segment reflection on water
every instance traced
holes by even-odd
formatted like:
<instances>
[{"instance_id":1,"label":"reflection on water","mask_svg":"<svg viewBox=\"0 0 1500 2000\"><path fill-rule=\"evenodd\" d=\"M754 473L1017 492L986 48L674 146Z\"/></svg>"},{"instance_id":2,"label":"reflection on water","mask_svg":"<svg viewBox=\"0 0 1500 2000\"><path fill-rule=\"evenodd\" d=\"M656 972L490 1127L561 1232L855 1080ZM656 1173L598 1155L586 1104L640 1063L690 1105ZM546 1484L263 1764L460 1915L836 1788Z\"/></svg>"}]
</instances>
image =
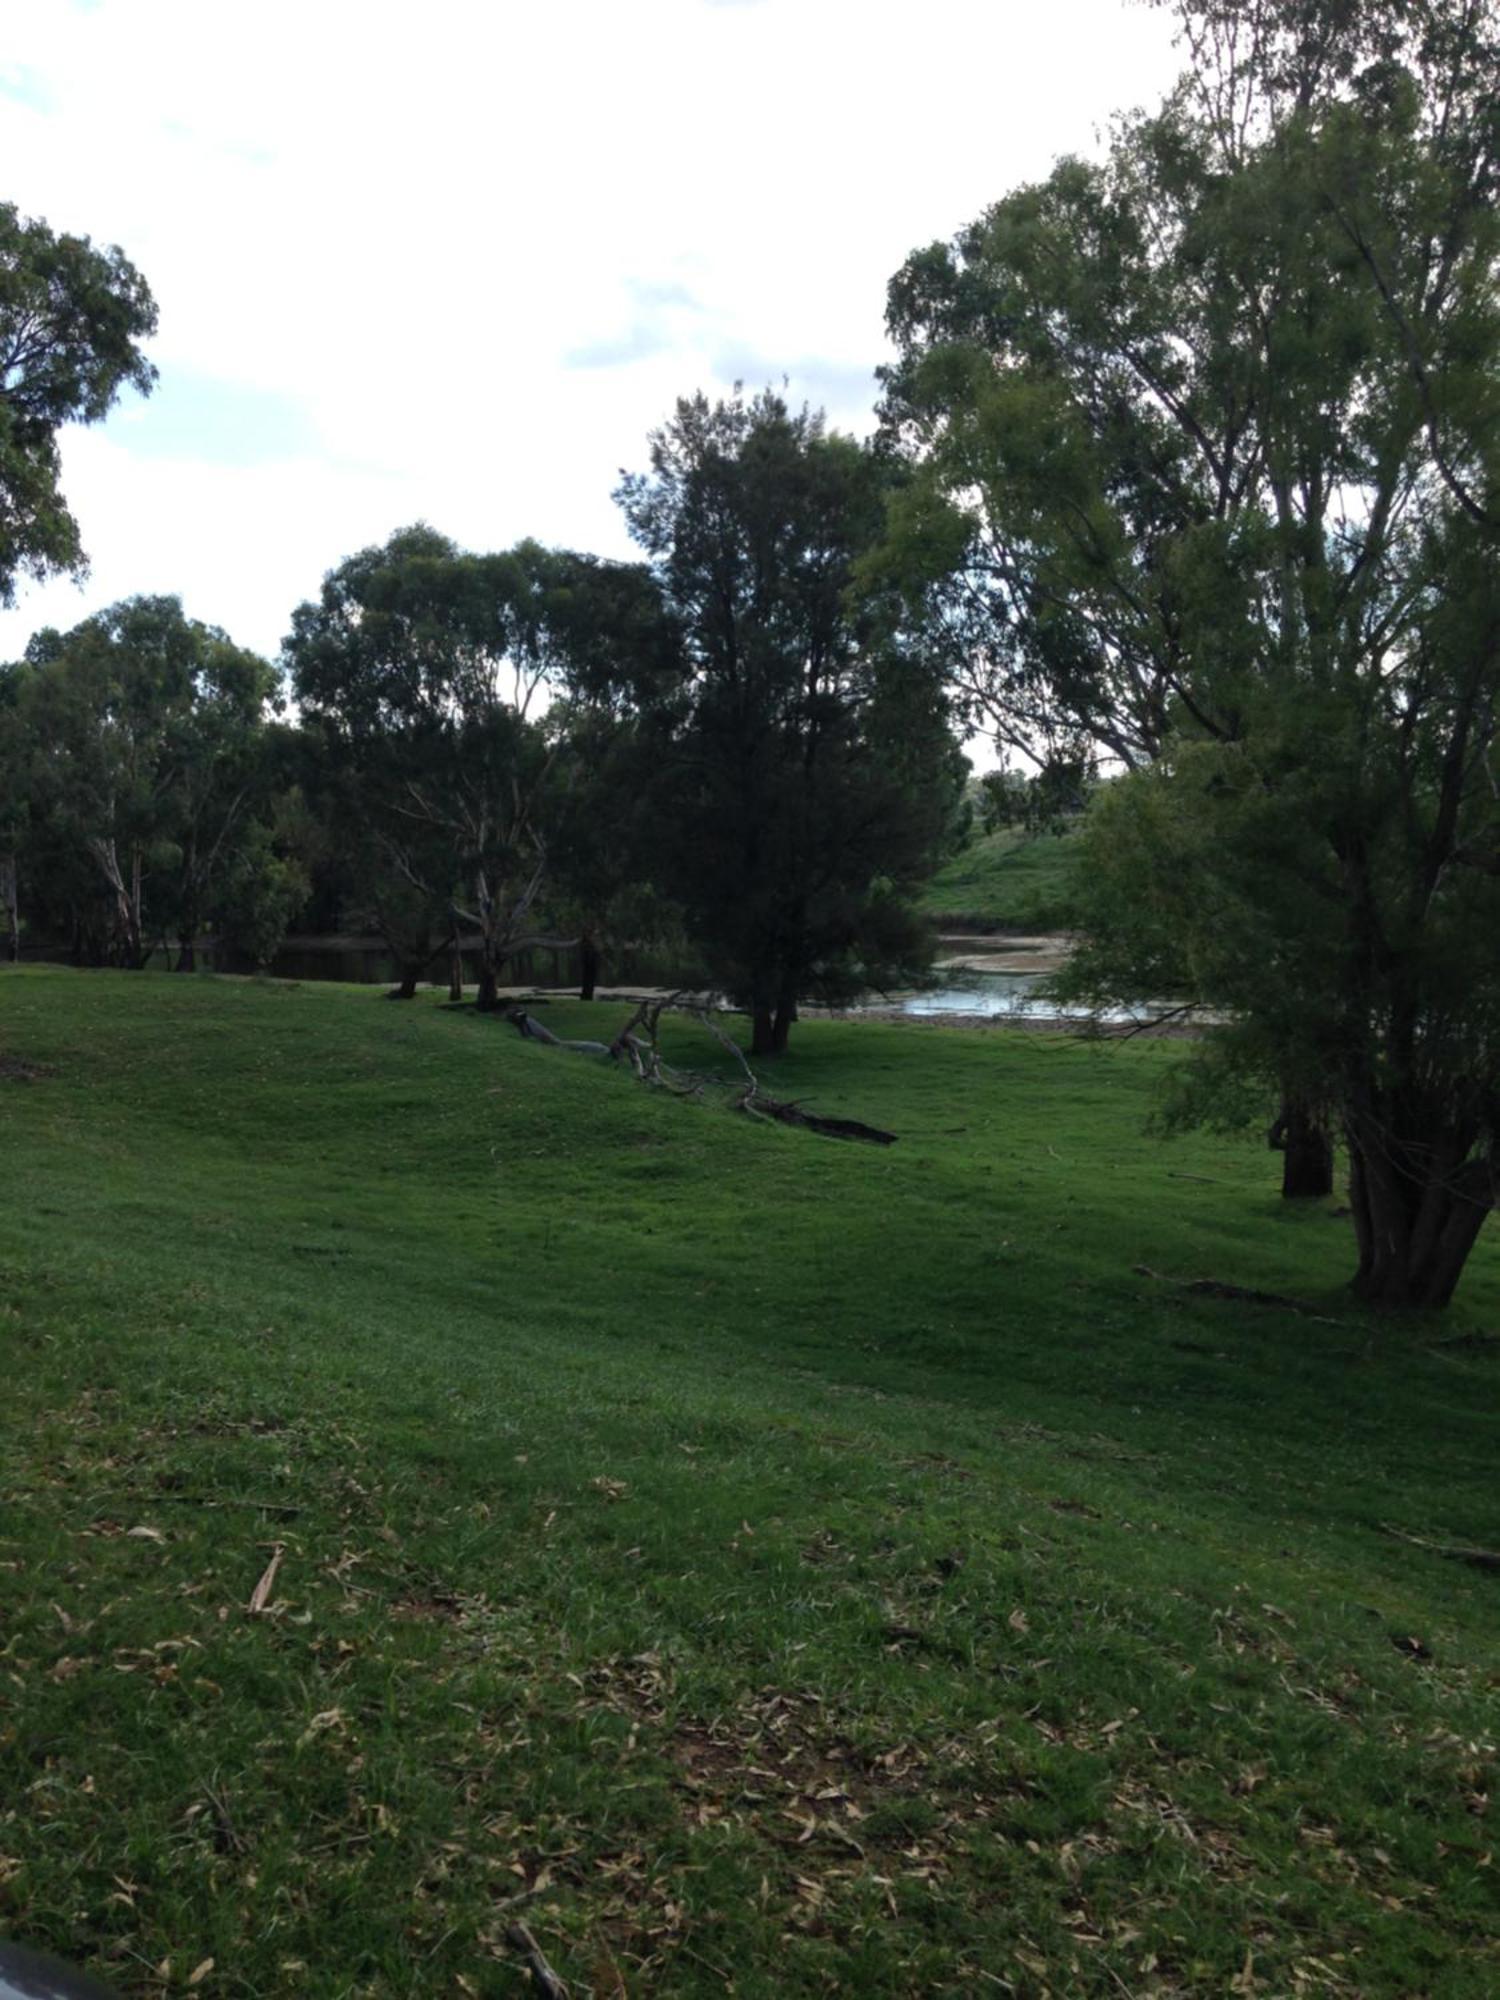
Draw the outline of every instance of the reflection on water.
<instances>
[{"instance_id":1,"label":"reflection on water","mask_svg":"<svg viewBox=\"0 0 1500 2000\"><path fill-rule=\"evenodd\" d=\"M967 1015L987 1017L1104 1019L1109 1020L1152 1019L1168 1011L1168 1003L1144 1003L1133 1009L1115 1008L1096 1010L1055 1000L1036 990L1045 975L1038 973L1012 972L982 973L962 969L955 983L907 997L901 1004L903 1013L915 1016Z\"/></svg>"}]
</instances>

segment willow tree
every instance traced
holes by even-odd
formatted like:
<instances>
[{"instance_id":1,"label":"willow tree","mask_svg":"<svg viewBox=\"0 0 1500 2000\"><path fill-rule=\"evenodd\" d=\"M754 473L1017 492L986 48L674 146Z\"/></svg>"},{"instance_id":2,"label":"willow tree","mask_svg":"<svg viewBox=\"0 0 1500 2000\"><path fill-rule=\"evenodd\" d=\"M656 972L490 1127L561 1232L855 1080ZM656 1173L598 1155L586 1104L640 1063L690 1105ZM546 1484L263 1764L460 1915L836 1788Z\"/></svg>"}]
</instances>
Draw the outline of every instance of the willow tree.
<instances>
[{"instance_id":1,"label":"willow tree","mask_svg":"<svg viewBox=\"0 0 1500 2000\"><path fill-rule=\"evenodd\" d=\"M1111 899L1094 901L1089 969L1099 997L1139 996L1143 968L1234 1019L1211 1038L1233 1075L1249 1068L1329 1109L1350 1146L1361 1293L1387 1303L1445 1303L1492 1200L1500 1082L1500 973L1474 928L1499 918L1500 810L1489 768L1500 690L1494 582L1500 518L1499 30L1491 7L1449 0L1189 0L1180 13L1192 67L1159 112L1122 121L1102 163L1071 162L1001 202L956 241L914 256L892 286L891 324L901 351L888 383L887 439L910 465L888 561L967 675L969 694L1031 740L1076 729L1137 772L1109 805Z\"/></svg>"}]
</instances>

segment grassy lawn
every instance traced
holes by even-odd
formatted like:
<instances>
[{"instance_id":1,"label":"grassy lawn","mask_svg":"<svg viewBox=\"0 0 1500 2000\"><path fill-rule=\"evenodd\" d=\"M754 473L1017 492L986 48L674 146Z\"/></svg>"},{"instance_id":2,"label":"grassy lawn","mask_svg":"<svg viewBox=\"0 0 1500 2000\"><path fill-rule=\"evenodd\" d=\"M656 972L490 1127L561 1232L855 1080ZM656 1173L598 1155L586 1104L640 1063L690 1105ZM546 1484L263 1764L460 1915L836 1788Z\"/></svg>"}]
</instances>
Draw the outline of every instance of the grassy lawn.
<instances>
[{"instance_id":1,"label":"grassy lawn","mask_svg":"<svg viewBox=\"0 0 1500 2000\"><path fill-rule=\"evenodd\" d=\"M935 876L923 898L924 908L935 917L997 928L1040 931L1067 927L1073 918L1072 875L1076 863L1077 837L1069 834L1029 836L1011 829L978 838Z\"/></svg>"},{"instance_id":2,"label":"grassy lawn","mask_svg":"<svg viewBox=\"0 0 1500 2000\"><path fill-rule=\"evenodd\" d=\"M504 1932L520 1915L577 1995L1495 1995L1500 1979L1493 1824L1500 1578L1413 1542L1500 1546L1495 1470L1500 1262L1488 1240L1445 1320L1380 1324L1345 1306L1349 1222L1279 1203L1275 1157L1251 1142L1141 1136L1167 1044L1098 1051L1050 1037L808 1022L773 1078L776 1093L897 1129L890 1150L840 1144L652 1094L604 1063L542 1048L475 1014L338 987L28 970L0 975L0 1334L9 1385L0 1471L0 1932L63 1951L134 1995L523 1995L527 1974ZM1135 1268L1295 1293L1320 1318L1189 1294ZM621 1009L561 1005L547 1017L565 1033L612 1032ZM682 1059L724 1065L695 1025L669 1037Z\"/></svg>"}]
</instances>

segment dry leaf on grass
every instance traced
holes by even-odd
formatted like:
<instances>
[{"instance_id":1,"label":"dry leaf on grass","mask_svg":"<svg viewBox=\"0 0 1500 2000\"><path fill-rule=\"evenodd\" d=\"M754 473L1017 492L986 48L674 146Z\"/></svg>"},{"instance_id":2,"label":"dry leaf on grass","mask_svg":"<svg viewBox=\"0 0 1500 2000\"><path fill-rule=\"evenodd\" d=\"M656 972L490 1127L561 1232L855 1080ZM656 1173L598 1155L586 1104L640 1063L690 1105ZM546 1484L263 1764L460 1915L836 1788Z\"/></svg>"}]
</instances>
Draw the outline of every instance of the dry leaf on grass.
<instances>
[{"instance_id":1,"label":"dry leaf on grass","mask_svg":"<svg viewBox=\"0 0 1500 2000\"><path fill-rule=\"evenodd\" d=\"M255 1587L248 1602L247 1611L252 1615L258 1615L264 1612L270 1599L284 1551L283 1544L276 1543L271 1558Z\"/></svg>"}]
</instances>

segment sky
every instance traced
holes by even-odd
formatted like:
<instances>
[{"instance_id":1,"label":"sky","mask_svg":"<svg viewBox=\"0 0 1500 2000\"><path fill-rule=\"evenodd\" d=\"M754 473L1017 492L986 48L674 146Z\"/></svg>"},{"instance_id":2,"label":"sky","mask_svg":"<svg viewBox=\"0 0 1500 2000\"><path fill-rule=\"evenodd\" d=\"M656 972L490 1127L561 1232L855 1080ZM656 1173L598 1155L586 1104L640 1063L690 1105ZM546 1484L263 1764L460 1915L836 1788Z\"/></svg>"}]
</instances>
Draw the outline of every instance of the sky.
<instances>
[{"instance_id":1,"label":"sky","mask_svg":"<svg viewBox=\"0 0 1500 2000\"><path fill-rule=\"evenodd\" d=\"M16 657L39 625L68 626L126 595L173 592L193 615L274 658L295 607L342 558L421 518L473 549L503 548L525 536L614 557L631 553L611 492L681 394L774 384L856 433L871 427L887 281L912 249L952 233L1065 153L1096 151L1112 112L1156 99L1177 69L1166 15L1132 0L433 0L6 0L0 107L7 200L58 229L121 247L150 283L160 309L153 396L126 395L102 425L65 433L63 484L92 562L87 581L24 585L0 622L0 659Z\"/></svg>"}]
</instances>

